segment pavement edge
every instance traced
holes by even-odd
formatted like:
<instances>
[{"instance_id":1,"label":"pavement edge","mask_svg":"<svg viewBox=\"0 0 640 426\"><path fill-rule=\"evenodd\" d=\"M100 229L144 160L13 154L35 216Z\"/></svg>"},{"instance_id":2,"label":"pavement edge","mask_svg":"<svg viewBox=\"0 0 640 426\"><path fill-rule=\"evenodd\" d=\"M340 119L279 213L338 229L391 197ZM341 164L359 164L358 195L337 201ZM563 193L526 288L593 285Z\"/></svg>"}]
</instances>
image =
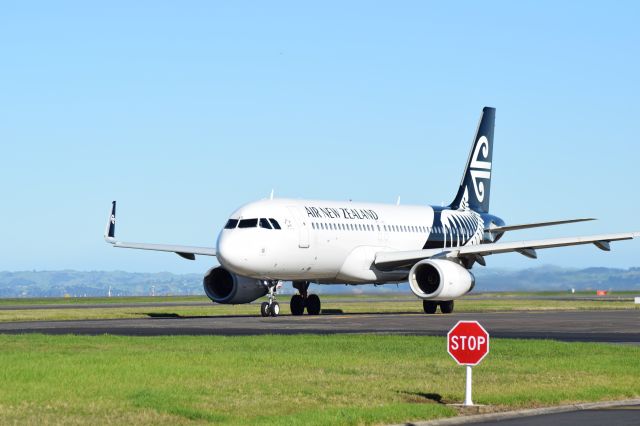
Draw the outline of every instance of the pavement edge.
<instances>
[{"instance_id":1,"label":"pavement edge","mask_svg":"<svg viewBox=\"0 0 640 426\"><path fill-rule=\"evenodd\" d=\"M469 424L479 422L494 421L541 415L594 409L607 408L621 406L636 405L640 404L640 398L624 400L596 402L592 403L580 403L557 406L529 409L475 415L471 415L424 421L416 421L397 424L391 426L439 426Z\"/></svg>"}]
</instances>

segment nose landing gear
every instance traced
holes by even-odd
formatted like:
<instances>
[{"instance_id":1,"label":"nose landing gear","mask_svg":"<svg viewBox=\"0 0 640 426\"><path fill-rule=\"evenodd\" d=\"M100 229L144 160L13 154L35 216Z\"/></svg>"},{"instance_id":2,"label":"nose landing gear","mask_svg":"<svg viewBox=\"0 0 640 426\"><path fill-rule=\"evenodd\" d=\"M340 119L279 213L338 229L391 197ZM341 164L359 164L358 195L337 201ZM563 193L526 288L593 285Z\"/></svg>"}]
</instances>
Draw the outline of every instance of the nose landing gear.
<instances>
[{"instance_id":1,"label":"nose landing gear","mask_svg":"<svg viewBox=\"0 0 640 426\"><path fill-rule=\"evenodd\" d=\"M303 315L305 307L309 315L319 315L321 311L321 302L319 296L315 294L308 294L309 282L293 282L293 287L297 289L300 294L293 295L290 302L290 307L292 315L297 316Z\"/></svg>"},{"instance_id":2,"label":"nose landing gear","mask_svg":"<svg viewBox=\"0 0 640 426\"><path fill-rule=\"evenodd\" d=\"M278 316L280 312L280 308L279 304L276 300L276 293L277 289L281 287L280 281L265 281L264 283L268 288L268 296L269 302L262 302L260 311L262 316L265 317L271 316L274 317Z\"/></svg>"}]
</instances>

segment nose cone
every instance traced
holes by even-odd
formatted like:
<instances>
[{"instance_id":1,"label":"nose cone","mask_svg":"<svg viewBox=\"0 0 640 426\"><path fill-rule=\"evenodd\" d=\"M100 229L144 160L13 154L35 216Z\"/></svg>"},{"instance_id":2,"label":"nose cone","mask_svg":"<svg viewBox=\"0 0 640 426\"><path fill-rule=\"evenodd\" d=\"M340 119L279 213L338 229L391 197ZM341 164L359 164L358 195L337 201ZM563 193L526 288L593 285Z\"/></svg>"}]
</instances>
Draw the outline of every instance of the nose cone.
<instances>
[{"instance_id":1,"label":"nose cone","mask_svg":"<svg viewBox=\"0 0 640 426\"><path fill-rule=\"evenodd\" d=\"M221 265L227 269L238 274L242 274L248 262L246 255L246 250L243 250L243 245L236 233L228 231L222 231L218 238L217 245L217 258Z\"/></svg>"}]
</instances>

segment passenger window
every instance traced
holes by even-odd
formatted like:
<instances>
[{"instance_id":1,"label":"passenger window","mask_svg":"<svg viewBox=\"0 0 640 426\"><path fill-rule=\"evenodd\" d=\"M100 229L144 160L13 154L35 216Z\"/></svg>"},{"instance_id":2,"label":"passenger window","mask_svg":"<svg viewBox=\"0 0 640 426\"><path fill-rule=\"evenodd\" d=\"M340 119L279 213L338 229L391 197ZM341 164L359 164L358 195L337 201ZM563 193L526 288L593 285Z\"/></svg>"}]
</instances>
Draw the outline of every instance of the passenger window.
<instances>
[{"instance_id":1,"label":"passenger window","mask_svg":"<svg viewBox=\"0 0 640 426\"><path fill-rule=\"evenodd\" d=\"M279 224L275 219L271 218L269 220L272 225L274 229L278 230L282 229L281 228Z\"/></svg>"},{"instance_id":2,"label":"passenger window","mask_svg":"<svg viewBox=\"0 0 640 426\"><path fill-rule=\"evenodd\" d=\"M244 219L239 221L238 229L239 228L253 228L257 227L258 221L257 217L254 219Z\"/></svg>"},{"instance_id":3,"label":"passenger window","mask_svg":"<svg viewBox=\"0 0 640 426\"><path fill-rule=\"evenodd\" d=\"M259 221L259 226L262 228L268 229L272 229L272 227L269 222L266 218L260 218Z\"/></svg>"},{"instance_id":4,"label":"passenger window","mask_svg":"<svg viewBox=\"0 0 640 426\"><path fill-rule=\"evenodd\" d=\"M224 228L227 229L233 229L237 227L238 221L237 219L229 219Z\"/></svg>"}]
</instances>

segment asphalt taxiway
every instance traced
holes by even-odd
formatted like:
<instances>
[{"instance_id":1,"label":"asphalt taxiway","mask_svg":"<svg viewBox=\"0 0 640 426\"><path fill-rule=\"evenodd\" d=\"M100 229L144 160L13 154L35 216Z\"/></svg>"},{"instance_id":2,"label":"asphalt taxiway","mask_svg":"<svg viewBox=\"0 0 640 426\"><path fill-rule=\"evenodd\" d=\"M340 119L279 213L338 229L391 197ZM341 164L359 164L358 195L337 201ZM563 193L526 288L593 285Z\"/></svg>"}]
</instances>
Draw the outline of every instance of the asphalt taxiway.
<instances>
[{"instance_id":1,"label":"asphalt taxiway","mask_svg":"<svg viewBox=\"0 0 640 426\"><path fill-rule=\"evenodd\" d=\"M487 426L491 425L500 426L527 426L550 425L562 425L599 426L603 425L630 426L636 426L640 424L640 405L629 405L627 406L616 406L605 408L599 408L555 413L532 416L511 418L502 420L494 420L475 422L469 422L465 424L477 426Z\"/></svg>"},{"instance_id":2,"label":"asphalt taxiway","mask_svg":"<svg viewBox=\"0 0 640 426\"><path fill-rule=\"evenodd\" d=\"M340 314L312 316L298 316L282 315L278 317L242 316L195 316L183 317L176 314L148 314L149 318L133 319L83 320L11 322L0 323L0 333L85 334L89 335L108 334L140 336L179 335L234 335L366 333L427 335L444 336L458 320L479 320L495 338L527 338L593 342L623 343L640 345L640 309L627 310L585 311L544 311L481 313L457 313L446 315L430 315L410 313Z\"/></svg>"}]
</instances>

